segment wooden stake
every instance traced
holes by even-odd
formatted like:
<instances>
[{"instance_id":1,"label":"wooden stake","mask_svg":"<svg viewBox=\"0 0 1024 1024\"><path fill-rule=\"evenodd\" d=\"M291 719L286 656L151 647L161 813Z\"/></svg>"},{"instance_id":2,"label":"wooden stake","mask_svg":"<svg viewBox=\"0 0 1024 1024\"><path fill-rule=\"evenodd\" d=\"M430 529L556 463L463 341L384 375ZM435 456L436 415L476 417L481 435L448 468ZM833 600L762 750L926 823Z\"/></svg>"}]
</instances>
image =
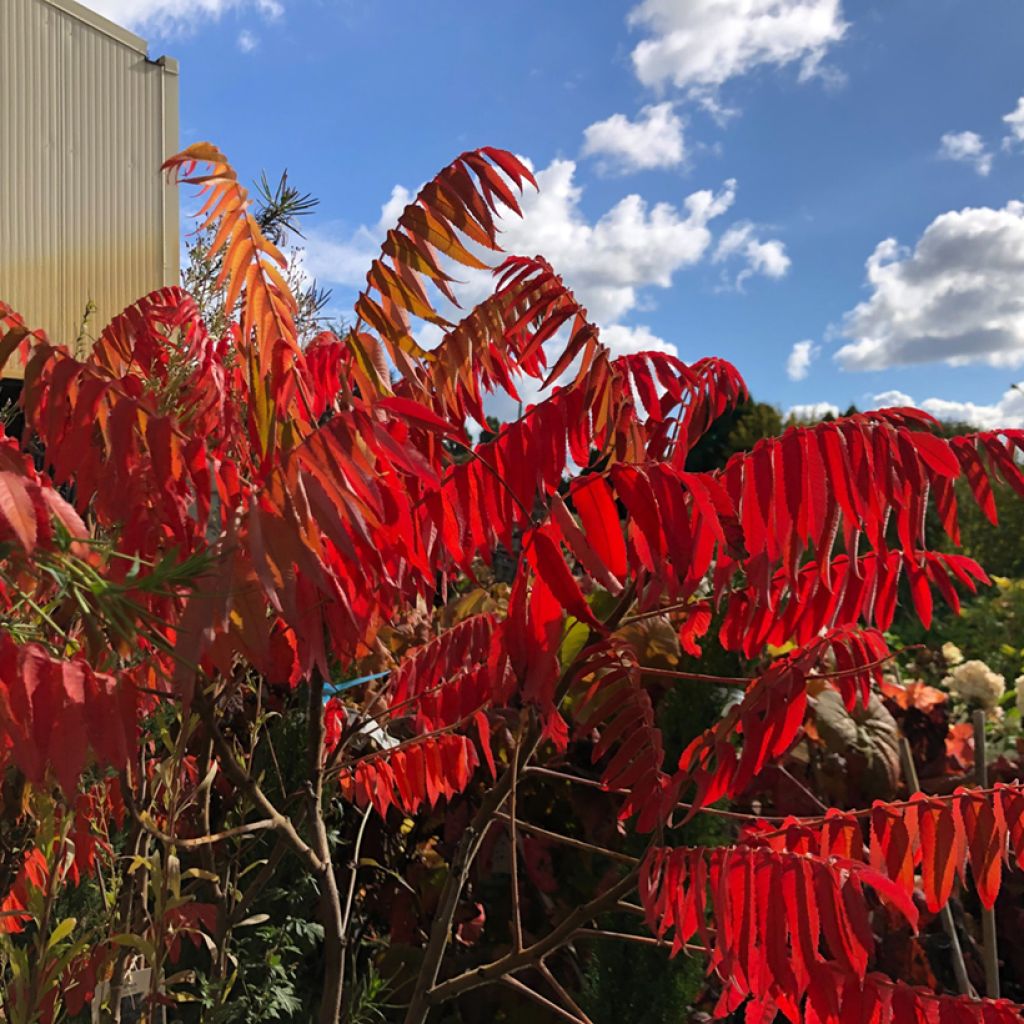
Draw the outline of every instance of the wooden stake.
<instances>
[{"instance_id":1,"label":"wooden stake","mask_svg":"<svg viewBox=\"0 0 1024 1024\"><path fill-rule=\"evenodd\" d=\"M939 917L950 944L955 977L961 994L973 997L977 995L968 977L961 947L950 907L947 902L940 911ZM904 735L900 737L900 754L903 772L909 793L920 792L920 786L910 744Z\"/></svg>"},{"instance_id":2,"label":"wooden stake","mask_svg":"<svg viewBox=\"0 0 1024 1024\"><path fill-rule=\"evenodd\" d=\"M998 999L1000 994L995 908L989 909L982 907L983 954L985 974L986 993L989 998ZM985 739L985 710L975 709L972 715L976 780L979 787L983 789L987 788L987 765Z\"/></svg>"}]
</instances>

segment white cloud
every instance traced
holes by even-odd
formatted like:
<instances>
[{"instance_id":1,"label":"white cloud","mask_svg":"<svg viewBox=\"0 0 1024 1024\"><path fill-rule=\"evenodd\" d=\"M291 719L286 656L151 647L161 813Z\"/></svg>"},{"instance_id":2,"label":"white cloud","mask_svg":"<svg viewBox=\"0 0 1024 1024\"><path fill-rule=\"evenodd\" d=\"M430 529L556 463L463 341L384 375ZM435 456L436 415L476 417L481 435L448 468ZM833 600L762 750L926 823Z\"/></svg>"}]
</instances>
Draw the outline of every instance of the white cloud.
<instances>
[{"instance_id":1,"label":"white cloud","mask_svg":"<svg viewBox=\"0 0 1024 1024\"><path fill-rule=\"evenodd\" d=\"M735 181L729 179L720 191L701 190L688 195L678 206L664 201L651 206L638 194L627 195L593 222L581 210L582 187L575 182L576 164L568 160L556 160L537 174L539 192L527 192L523 202L524 219L509 217L503 223L502 244L507 251L527 255L541 254L548 259L578 296L598 324L616 323L639 305L641 289L652 287L669 288L677 271L701 261L713 240L708 224L727 211L735 199Z\"/></svg>"},{"instance_id":2,"label":"white cloud","mask_svg":"<svg viewBox=\"0 0 1024 1024\"><path fill-rule=\"evenodd\" d=\"M872 401L875 408L885 408L914 407L915 403L913 398L905 393L898 390L893 389L884 391L873 396Z\"/></svg>"},{"instance_id":3,"label":"white cloud","mask_svg":"<svg viewBox=\"0 0 1024 1024\"><path fill-rule=\"evenodd\" d=\"M773 279L784 277L792 263L786 252L784 243L776 239L761 241L755 234L755 225L749 222L740 222L731 226L720 238L713 257L713 263L723 263L738 257L747 264L736 276L733 286L741 290L744 282L757 273Z\"/></svg>"},{"instance_id":4,"label":"white cloud","mask_svg":"<svg viewBox=\"0 0 1024 1024\"><path fill-rule=\"evenodd\" d=\"M648 351L656 351L677 354L676 346L653 334L647 326L630 327L619 324L611 324L600 331L601 340L615 356Z\"/></svg>"},{"instance_id":5,"label":"white cloud","mask_svg":"<svg viewBox=\"0 0 1024 1024\"><path fill-rule=\"evenodd\" d=\"M1024 427L1024 397L1018 392L1010 390L998 402L990 405L933 398L926 399L920 404L922 408L940 420L964 422L985 430L1019 428Z\"/></svg>"},{"instance_id":6,"label":"white cloud","mask_svg":"<svg viewBox=\"0 0 1024 1024\"><path fill-rule=\"evenodd\" d=\"M269 19L276 19L283 15L284 7L280 0L87 0L86 5L100 14L121 25L134 30L149 30L166 34L193 29L197 21L204 18L218 18L228 10L252 9Z\"/></svg>"},{"instance_id":7,"label":"white cloud","mask_svg":"<svg viewBox=\"0 0 1024 1024\"><path fill-rule=\"evenodd\" d=\"M1004 209L970 208L941 214L926 228L913 251L900 247L892 237L880 243L866 262L870 296L845 315L841 333L852 341L839 349L834 358L847 370L874 370L896 365L943 361L953 365L982 361L994 366L1017 366L1024 361L1024 203L1012 200Z\"/></svg>"},{"instance_id":8,"label":"white cloud","mask_svg":"<svg viewBox=\"0 0 1024 1024\"><path fill-rule=\"evenodd\" d=\"M1006 429L1019 429L1024 427L1024 393L1011 387L994 404L983 404L938 398L928 398L918 404L909 396L900 392L884 392L874 397L879 408L888 405L915 405L941 420L966 423L983 430Z\"/></svg>"},{"instance_id":9,"label":"white cloud","mask_svg":"<svg viewBox=\"0 0 1024 1024\"><path fill-rule=\"evenodd\" d=\"M670 102L643 107L635 122L620 113L590 125L584 131L583 155L600 157L605 166L627 172L671 167L681 164L685 157L683 124Z\"/></svg>"},{"instance_id":10,"label":"white cloud","mask_svg":"<svg viewBox=\"0 0 1024 1024\"><path fill-rule=\"evenodd\" d=\"M1024 95L1018 99L1016 109L1004 116L1002 120L1009 126L1009 133L1003 140L1003 148L1007 149L1016 144L1024 143Z\"/></svg>"},{"instance_id":11,"label":"white cloud","mask_svg":"<svg viewBox=\"0 0 1024 1024\"><path fill-rule=\"evenodd\" d=\"M394 226L402 211L414 196L404 186L396 185L386 203L382 206L380 218L374 226L361 225L354 231L347 232L338 225L328 223L304 229L302 262L304 270L312 277L324 284L340 285L354 289L362 289L371 261L378 256L386 231Z\"/></svg>"},{"instance_id":12,"label":"white cloud","mask_svg":"<svg viewBox=\"0 0 1024 1024\"><path fill-rule=\"evenodd\" d=\"M784 66L799 61L801 81L821 71L820 64L830 46L842 40L847 27L842 17L841 0L644 0L629 13L629 24L645 29L650 33L631 53L637 77L647 86L658 90L670 84L692 92L712 91L730 79L764 65Z\"/></svg>"},{"instance_id":13,"label":"white cloud","mask_svg":"<svg viewBox=\"0 0 1024 1024\"><path fill-rule=\"evenodd\" d=\"M259 46L259 39L251 32L247 30L243 30L239 35L237 39L238 48L244 53L251 53Z\"/></svg>"},{"instance_id":14,"label":"white cloud","mask_svg":"<svg viewBox=\"0 0 1024 1024\"><path fill-rule=\"evenodd\" d=\"M800 381L807 377L811 363L816 359L821 349L810 340L803 340L794 343L786 363L786 373L791 381Z\"/></svg>"},{"instance_id":15,"label":"white cloud","mask_svg":"<svg viewBox=\"0 0 1024 1024\"><path fill-rule=\"evenodd\" d=\"M790 407L786 413L786 419L801 422L814 422L822 419L827 415L838 418L840 410L835 404L827 402L817 402L815 403L797 404Z\"/></svg>"},{"instance_id":16,"label":"white cloud","mask_svg":"<svg viewBox=\"0 0 1024 1024\"><path fill-rule=\"evenodd\" d=\"M944 133L940 141L939 156L944 159L972 164L979 175L986 176L991 172L993 156L987 149L982 139L977 133L970 131Z\"/></svg>"}]
</instances>

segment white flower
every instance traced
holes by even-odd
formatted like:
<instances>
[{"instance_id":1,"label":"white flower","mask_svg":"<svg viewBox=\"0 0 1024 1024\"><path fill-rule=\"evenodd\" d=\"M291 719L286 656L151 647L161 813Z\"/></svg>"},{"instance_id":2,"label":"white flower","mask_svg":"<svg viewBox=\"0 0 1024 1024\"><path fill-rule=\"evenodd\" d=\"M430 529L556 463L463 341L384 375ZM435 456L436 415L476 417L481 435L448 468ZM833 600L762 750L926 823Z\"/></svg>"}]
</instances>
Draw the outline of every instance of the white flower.
<instances>
[{"instance_id":1,"label":"white flower","mask_svg":"<svg viewBox=\"0 0 1024 1024\"><path fill-rule=\"evenodd\" d=\"M1024 718L1024 675L1020 675L1015 679L1016 699L1016 707Z\"/></svg>"},{"instance_id":2,"label":"white flower","mask_svg":"<svg viewBox=\"0 0 1024 1024\"><path fill-rule=\"evenodd\" d=\"M946 642L942 645L941 652L946 665L951 667L963 664L964 658L962 651L952 642Z\"/></svg>"},{"instance_id":3,"label":"white flower","mask_svg":"<svg viewBox=\"0 0 1024 1024\"><path fill-rule=\"evenodd\" d=\"M1003 707L999 706L986 708L985 715L986 721L991 724L1001 723L1005 717L1005 711Z\"/></svg>"},{"instance_id":4,"label":"white flower","mask_svg":"<svg viewBox=\"0 0 1024 1024\"><path fill-rule=\"evenodd\" d=\"M1003 676L994 672L981 660L970 660L958 665L942 681L944 686L955 696L966 702L974 703L983 708L991 708L996 706L1005 691L1005 681Z\"/></svg>"}]
</instances>

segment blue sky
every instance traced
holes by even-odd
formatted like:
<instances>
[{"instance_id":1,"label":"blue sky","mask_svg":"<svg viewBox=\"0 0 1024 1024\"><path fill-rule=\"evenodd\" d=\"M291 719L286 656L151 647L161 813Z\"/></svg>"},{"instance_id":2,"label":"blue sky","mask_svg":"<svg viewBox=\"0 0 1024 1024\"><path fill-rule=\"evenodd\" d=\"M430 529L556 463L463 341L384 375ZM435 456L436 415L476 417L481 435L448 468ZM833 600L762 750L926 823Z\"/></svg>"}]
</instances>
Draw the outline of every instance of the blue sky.
<instances>
[{"instance_id":1,"label":"blue sky","mask_svg":"<svg viewBox=\"0 0 1024 1024\"><path fill-rule=\"evenodd\" d=\"M508 224L508 246L548 255L587 305L614 349L673 346L685 360L715 353L736 362L756 396L784 408L821 402L866 407L912 399L940 415L969 417L982 426L1024 426L1024 397L1008 387L1024 377L1024 69L1024 6L1013 0L528 0L512 5L451 0L85 0L88 4L146 36L153 56L167 52L181 61L182 144L210 138L228 154L244 177L281 172L322 201L307 233L306 263L342 308L350 302L382 232L414 189L461 150L490 143L529 157L544 186L521 224Z\"/></svg>"}]
</instances>

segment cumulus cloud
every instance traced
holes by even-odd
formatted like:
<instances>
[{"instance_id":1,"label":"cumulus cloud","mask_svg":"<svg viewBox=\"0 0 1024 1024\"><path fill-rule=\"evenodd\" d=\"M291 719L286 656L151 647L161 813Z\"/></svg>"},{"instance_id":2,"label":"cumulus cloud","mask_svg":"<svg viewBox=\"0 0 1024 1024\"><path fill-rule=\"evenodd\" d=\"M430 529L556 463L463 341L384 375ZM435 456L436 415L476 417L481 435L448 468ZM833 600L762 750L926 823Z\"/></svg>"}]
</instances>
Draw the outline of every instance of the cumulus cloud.
<instances>
[{"instance_id":1,"label":"cumulus cloud","mask_svg":"<svg viewBox=\"0 0 1024 1024\"><path fill-rule=\"evenodd\" d=\"M839 417L840 409L834 403L824 402L797 404L788 408L785 419L803 423L820 421L826 416Z\"/></svg>"},{"instance_id":2,"label":"cumulus cloud","mask_svg":"<svg viewBox=\"0 0 1024 1024\"><path fill-rule=\"evenodd\" d=\"M677 205L663 201L650 206L639 194L629 194L592 222L581 209L583 190L576 180L576 164L569 160L555 160L537 174L539 192L526 194L523 204L524 218L506 218L502 240L505 249L527 255L543 254L570 285L598 324L615 323L637 307L643 288L670 288L675 272L701 261L713 240L709 223L726 212L735 200L735 180L726 181L720 191L699 190L686 197Z\"/></svg>"},{"instance_id":3,"label":"cumulus cloud","mask_svg":"<svg viewBox=\"0 0 1024 1024\"><path fill-rule=\"evenodd\" d=\"M1024 143L1024 95L1018 99L1016 109L1004 116L1002 120L1008 125L1009 134L1003 138L1003 148L1009 148L1017 144Z\"/></svg>"},{"instance_id":4,"label":"cumulus cloud","mask_svg":"<svg viewBox=\"0 0 1024 1024\"><path fill-rule=\"evenodd\" d=\"M1024 427L1024 394L1016 388L1009 388L996 403L988 404L954 400L932 397L917 403L910 396L898 391L889 391L873 396L877 407L896 406L915 406L944 421L966 423L983 430L1006 429L1018 429Z\"/></svg>"},{"instance_id":5,"label":"cumulus cloud","mask_svg":"<svg viewBox=\"0 0 1024 1024\"><path fill-rule=\"evenodd\" d=\"M800 381L807 377L812 362L818 356L820 349L810 340L802 340L795 343L787 359L786 372L791 381Z\"/></svg>"},{"instance_id":6,"label":"cumulus cloud","mask_svg":"<svg viewBox=\"0 0 1024 1024\"><path fill-rule=\"evenodd\" d=\"M885 408L912 407L915 406L914 398L901 391L892 389L874 395L872 401L875 407L880 409Z\"/></svg>"},{"instance_id":7,"label":"cumulus cloud","mask_svg":"<svg viewBox=\"0 0 1024 1024\"><path fill-rule=\"evenodd\" d=\"M970 208L941 214L927 227L913 250L901 247L892 237L880 243L866 262L870 296L846 314L840 333L851 340L837 351L835 358L847 370L875 370L891 366L943 361L953 365L982 361L994 366L1015 366L1024 363L1024 292L1019 284L1024 277L1024 203L1012 200L1004 209Z\"/></svg>"},{"instance_id":8,"label":"cumulus cloud","mask_svg":"<svg viewBox=\"0 0 1024 1024\"><path fill-rule=\"evenodd\" d=\"M250 53L257 49L259 42L258 38L251 32L247 30L243 30L239 35L237 41L238 48L244 53Z\"/></svg>"},{"instance_id":9,"label":"cumulus cloud","mask_svg":"<svg viewBox=\"0 0 1024 1024\"><path fill-rule=\"evenodd\" d=\"M379 220L373 226L361 225L353 231L347 231L337 223L326 223L305 229L302 255L303 269L312 277L321 282L357 289L362 289L371 261L378 256L381 244L388 229L394 226L406 205L412 200L413 194L403 186L395 185L387 202L382 206Z\"/></svg>"},{"instance_id":10,"label":"cumulus cloud","mask_svg":"<svg viewBox=\"0 0 1024 1024\"><path fill-rule=\"evenodd\" d=\"M683 123L670 102L643 107L636 120L632 121L620 112L590 125L584 131L583 155L599 157L604 167L625 172L673 167L682 163L685 157Z\"/></svg>"},{"instance_id":11,"label":"cumulus cloud","mask_svg":"<svg viewBox=\"0 0 1024 1024\"><path fill-rule=\"evenodd\" d=\"M972 131L947 132L940 139L939 158L972 164L979 175L986 176L991 172L993 157L978 134Z\"/></svg>"},{"instance_id":12,"label":"cumulus cloud","mask_svg":"<svg viewBox=\"0 0 1024 1024\"><path fill-rule=\"evenodd\" d=\"M601 340L615 356L648 351L656 351L677 354L676 346L653 334L647 326L630 327L619 324L610 324L601 330Z\"/></svg>"},{"instance_id":13,"label":"cumulus cloud","mask_svg":"<svg viewBox=\"0 0 1024 1024\"><path fill-rule=\"evenodd\" d=\"M276 19L285 12L281 0L87 0L87 5L98 13L121 25L134 30L150 30L166 34L190 30L200 18L217 19L226 11L247 9L256 11L268 19Z\"/></svg>"},{"instance_id":14,"label":"cumulus cloud","mask_svg":"<svg viewBox=\"0 0 1024 1024\"><path fill-rule=\"evenodd\" d=\"M842 16L840 0L643 0L629 13L628 23L649 33L633 50L632 59L637 76L646 86L660 90L669 84L696 93L713 91L727 81L764 65L783 66L799 62L801 80L819 73L827 49L842 39L848 27Z\"/></svg>"},{"instance_id":15,"label":"cumulus cloud","mask_svg":"<svg viewBox=\"0 0 1024 1024\"><path fill-rule=\"evenodd\" d=\"M720 238L713 257L713 263L725 263L738 259L745 264L734 279L733 286L741 291L744 282L754 275L761 275L774 279L784 277L792 263L786 252L784 243L777 239L762 240L755 235L756 226L749 222L740 222L731 226Z\"/></svg>"}]
</instances>

